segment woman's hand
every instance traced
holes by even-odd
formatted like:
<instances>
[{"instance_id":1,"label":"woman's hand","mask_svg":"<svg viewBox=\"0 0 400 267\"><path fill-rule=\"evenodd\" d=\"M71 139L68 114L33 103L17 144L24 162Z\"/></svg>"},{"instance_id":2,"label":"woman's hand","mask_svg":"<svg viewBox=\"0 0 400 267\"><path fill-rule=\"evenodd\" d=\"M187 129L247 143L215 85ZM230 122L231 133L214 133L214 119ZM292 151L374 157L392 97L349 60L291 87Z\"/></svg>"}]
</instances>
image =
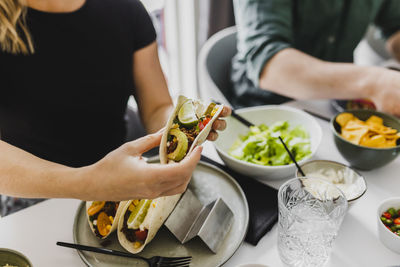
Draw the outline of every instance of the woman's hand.
<instances>
[{"instance_id":1,"label":"woman's hand","mask_svg":"<svg viewBox=\"0 0 400 267\"><path fill-rule=\"evenodd\" d=\"M149 135L125 144L108 154L103 159L86 169L85 181L82 187L86 188L87 195L80 197L85 200L113 200L113 201L144 198L147 199L153 199L162 196L174 195L184 192L190 180L192 174L201 156L202 147L198 147L181 162L163 165L159 164L148 164L142 157L143 153L159 145L162 137L162 130L157 133Z\"/></svg>"},{"instance_id":2,"label":"woman's hand","mask_svg":"<svg viewBox=\"0 0 400 267\"><path fill-rule=\"evenodd\" d=\"M207 138L207 140L214 141L218 138L218 133L215 131L219 130L221 131L225 129L226 127L226 121L222 119L218 119L222 117L227 117L231 115L231 108L227 106L224 106L222 111L219 116L214 122L212 126L212 130L210 132Z\"/></svg>"},{"instance_id":3,"label":"woman's hand","mask_svg":"<svg viewBox=\"0 0 400 267\"><path fill-rule=\"evenodd\" d=\"M374 103L379 111L381 111L392 114L396 116L400 117L400 72L395 71L391 70L382 69L382 71L376 76L373 89L372 91L371 98Z\"/></svg>"}]
</instances>

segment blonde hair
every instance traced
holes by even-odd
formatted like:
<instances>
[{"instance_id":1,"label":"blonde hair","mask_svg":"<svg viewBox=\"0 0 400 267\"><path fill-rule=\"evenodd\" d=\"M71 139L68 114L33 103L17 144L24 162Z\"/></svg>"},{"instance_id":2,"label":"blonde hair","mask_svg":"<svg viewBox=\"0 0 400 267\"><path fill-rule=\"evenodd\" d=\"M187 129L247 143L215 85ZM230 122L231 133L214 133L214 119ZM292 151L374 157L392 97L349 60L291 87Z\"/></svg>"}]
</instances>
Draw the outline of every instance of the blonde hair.
<instances>
[{"instance_id":1,"label":"blonde hair","mask_svg":"<svg viewBox=\"0 0 400 267\"><path fill-rule=\"evenodd\" d=\"M26 15L27 9L22 0L0 0L0 47L3 52L8 52L14 54L20 53L25 54L33 53L34 51L32 40L26 24Z\"/></svg>"}]
</instances>

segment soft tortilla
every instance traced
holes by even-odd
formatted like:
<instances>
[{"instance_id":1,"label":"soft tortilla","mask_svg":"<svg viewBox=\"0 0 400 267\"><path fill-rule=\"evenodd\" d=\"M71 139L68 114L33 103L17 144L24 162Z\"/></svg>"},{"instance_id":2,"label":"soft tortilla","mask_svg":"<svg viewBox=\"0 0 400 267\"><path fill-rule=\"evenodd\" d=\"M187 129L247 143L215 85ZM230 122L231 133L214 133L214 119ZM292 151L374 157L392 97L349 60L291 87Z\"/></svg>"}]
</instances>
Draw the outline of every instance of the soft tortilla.
<instances>
[{"instance_id":1,"label":"soft tortilla","mask_svg":"<svg viewBox=\"0 0 400 267\"><path fill-rule=\"evenodd\" d=\"M168 163L167 148L167 144L168 134L173 122L181 107L188 99L184 96L180 95L178 98L177 103L174 110L171 115L168 121L161 140L159 153L160 157L160 161L163 165ZM193 142L186 155L188 155L197 145L201 145L206 139L212 128L212 125L219 116L223 109L223 105L218 105L219 107L217 111L214 115L210 121L206 126L199 134ZM200 116L207 110L208 105L204 105L201 101L194 100L193 102L195 106L197 115Z\"/></svg>"},{"instance_id":2,"label":"soft tortilla","mask_svg":"<svg viewBox=\"0 0 400 267\"><path fill-rule=\"evenodd\" d=\"M145 241L143 245L138 248L134 248L134 243L129 241L121 230L123 226L124 220L124 216L132 200L128 201L124 207L122 211L122 215L118 223L118 229L117 233L120 244L128 251L135 254L141 252L148 243L151 242L154 237L167 218L174 208L179 199L181 195L177 195L165 197L161 197L153 200L148 211L146 216L143 222L138 228L142 230L147 229L148 231L147 239Z\"/></svg>"},{"instance_id":3,"label":"soft tortilla","mask_svg":"<svg viewBox=\"0 0 400 267\"><path fill-rule=\"evenodd\" d=\"M109 233L105 236L100 239L104 239L108 237L111 233L117 229L118 223L119 220L122 214L122 211L127 201L120 201L119 205L117 209L116 216L115 214L114 220ZM86 201L86 216L91 230L95 235L95 229L90 221L87 211L91 205L92 205L93 201Z\"/></svg>"}]
</instances>

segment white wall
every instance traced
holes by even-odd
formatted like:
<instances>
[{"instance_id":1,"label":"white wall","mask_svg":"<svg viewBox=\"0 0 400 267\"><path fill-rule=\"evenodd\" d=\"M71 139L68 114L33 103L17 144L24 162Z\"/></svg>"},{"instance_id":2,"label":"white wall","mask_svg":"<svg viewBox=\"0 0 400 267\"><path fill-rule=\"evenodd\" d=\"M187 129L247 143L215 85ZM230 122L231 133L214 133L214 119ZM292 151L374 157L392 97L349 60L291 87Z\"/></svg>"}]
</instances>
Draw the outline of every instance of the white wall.
<instances>
[{"instance_id":1,"label":"white wall","mask_svg":"<svg viewBox=\"0 0 400 267\"><path fill-rule=\"evenodd\" d=\"M197 97L197 53L198 49L197 44L197 38L198 4L198 0L165 0L165 18L166 40L169 64L169 85L171 89L172 96L174 97L178 94L183 94L189 97Z\"/></svg>"}]
</instances>

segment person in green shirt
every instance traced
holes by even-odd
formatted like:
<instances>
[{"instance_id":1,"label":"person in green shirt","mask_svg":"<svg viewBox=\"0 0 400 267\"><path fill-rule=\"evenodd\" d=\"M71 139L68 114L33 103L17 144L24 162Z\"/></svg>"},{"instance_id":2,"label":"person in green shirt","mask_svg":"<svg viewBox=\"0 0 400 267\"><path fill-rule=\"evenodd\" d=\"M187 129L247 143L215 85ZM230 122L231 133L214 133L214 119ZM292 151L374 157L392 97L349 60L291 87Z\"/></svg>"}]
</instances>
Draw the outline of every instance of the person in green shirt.
<instances>
[{"instance_id":1,"label":"person in green shirt","mask_svg":"<svg viewBox=\"0 0 400 267\"><path fill-rule=\"evenodd\" d=\"M380 110L400 116L400 72L377 67L357 66L352 64L354 50L364 35L369 25L374 24L381 30L388 49L396 59L400 61L400 0L238 0L234 0L235 13L238 32L238 51L233 61L231 78L234 86L228 98L235 107L248 106L283 102L291 98L298 99L345 99L366 98L371 99Z\"/></svg>"}]
</instances>

